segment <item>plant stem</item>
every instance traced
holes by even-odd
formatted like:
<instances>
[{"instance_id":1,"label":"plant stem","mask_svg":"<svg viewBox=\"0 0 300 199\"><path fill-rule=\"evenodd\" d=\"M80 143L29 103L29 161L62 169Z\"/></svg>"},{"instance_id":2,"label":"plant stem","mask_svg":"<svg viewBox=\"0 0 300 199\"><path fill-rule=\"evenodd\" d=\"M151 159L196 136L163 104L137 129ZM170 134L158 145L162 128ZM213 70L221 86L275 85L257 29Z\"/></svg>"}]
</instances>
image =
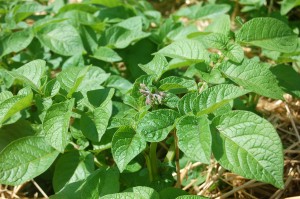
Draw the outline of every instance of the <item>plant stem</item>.
<instances>
[{"instance_id":1,"label":"plant stem","mask_svg":"<svg viewBox=\"0 0 300 199\"><path fill-rule=\"evenodd\" d=\"M175 151L175 157L176 157L175 161L176 167L177 177L177 181L175 186L176 188L180 188L181 186L181 175L180 171L179 156L178 140L177 134L176 136L176 131L174 131L174 135Z\"/></svg>"},{"instance_id":2,"label":"plant stem","mask_svg":"<svg viewBox=\"0 0 300 199\"><path fill-rule=\"evenodd\" d=\"M157 144L159 143L155 142L152 142L150 145L150 152L149 157L150 155L150 160L152 172L153 181L154 180L158 178L157 161L157 157L156 154Z\"/></svg>"},{"instance_id":3,"label":"plant stem","mask_svg":"<svg viewBox=\"0 0 300 199\"><path fill-rule=\"evenodd\" d=\"M149 156L145 151L143 154L145 158L147 167L148 169L149 175L149 179L151 183L153 181L153 177L151 163Z\"/></svg>"},{"instance_id":4,"label":"plant stem","mask_svg":"<svg viewBox=\"0 0 300 199\"><path fill-rule=\"evenodd\" d=\"M174 144L173 142L169 148L167 155L166 153L166 158L165 156L164 162L169 163L167 162L172 162L173 158L174 160L175 152L175 143Z\"/></svg>"}]
</instances>

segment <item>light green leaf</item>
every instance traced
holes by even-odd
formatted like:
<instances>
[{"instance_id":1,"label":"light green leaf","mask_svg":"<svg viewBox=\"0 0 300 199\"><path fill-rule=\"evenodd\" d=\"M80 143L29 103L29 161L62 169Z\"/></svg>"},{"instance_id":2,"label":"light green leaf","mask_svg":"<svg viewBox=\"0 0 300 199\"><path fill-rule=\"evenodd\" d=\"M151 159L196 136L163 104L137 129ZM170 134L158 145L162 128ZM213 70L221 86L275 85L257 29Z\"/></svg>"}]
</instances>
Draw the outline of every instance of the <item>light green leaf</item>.
<instances>
[{"instance_id":1,"label":"light green leaf","mask_svg":"<svg viewBox=\"0 0 300 199\"><path fill-rule=\"evenodd\" d=\"M136 17L131 17L118 23L117 25L116 23L116 26L135 31L137 31L141 32L142 30L143 24L143 20L142 22L143 18L140 16L134 16Z\"/></svg>"},{"instance_id":2,"label":"light green leaf","mask_svg":"<svg viewBox=\"0 0 300 199\"><path fill-rule=\"evenodd\" d=\"M159 199L160 197L159 198L159 193L154 190L153 188L141 186L137 186L137 187L130 188L124 191L125 192L131 192L135 193L140 196L138 197L141 199Z\"/></svg>"},{"instance_id":3,"label":"light green leaf","mask_svg":"<svg viewBox=\"0 0 300 199\"><path fill-rule=\"evenodd\" d=\"M158 52L154 54L161 54L161 55L173 58L178 58L192 61L196 62L200 62L209 60L209 56L208 53L201 42L194 40L190 40L186 39L184 40L179 40L174 42L158 51Z\"/></svg>"},{"instance_id":4,"label":"light green leaf","mask_svg":"<svg viewBox=\"0 0 300 199\"><path fill-rule=\"evenodd\" d=\"M16 113L30 106L31 106L32 101L33 97L33 93L31 92L27 95L19 95L11 97L5 100L0 103L0 128L5 121Z\"/></svg>"},{"instance_id":5,"label":"light green leaf","mask_svg":"<svg viewBox=\"0 0 300 199\"><path fill-rule=\"evenodd\" d=\"M163 73L166 68L168 64L168 63L165 57L158 54L159 55L155 55L153 59L148 63L143 65L144 64L139 64L139 67L145 72L149 75L153 75L156 76L156 80L158 80Z\"/></svg>"},{"instance_id":6,"label":"light green leaf","mask_svg":"<svg viewBox=\"0 0 300 199\"><path fill-rule=\"evenodd\" d=\"M107 81L107 85L105 86L118 89L122 94L124 94L128 92L133 86L131 82L130 82L126 79L120 76L116 75L112 75L112 77L111 75Z\"/></svg>"},{"instance_id":7,"label":"light green leaf","mask_svg":"<svg viewBox=\"0 0 300 199\"><path fill-rule=\"evenodd\" d=\"M197 19L205 19L214 18L220 15L227 13L231 8L231 6L227 4L208 4L204 6L197 10L196 11L194 14L194 18Z\"/></svg>"},{"instance_id":8,"label":"light green leaf","mask_svg":"<svg viewBox=\"0 0 300 199\"><path fill-rule=\"evenodd\" d=\"M213 129L212 131L213 141L212 148L214 156L216 159L223 167L247 178L254 179L271 184L281 189L284 187L283 178L283 151L280 139L274 127L269 122L253 113L245 111L234 111L229 113L228 113L214 119L212 125Z\"/></svg>"},{"instance_id":9,"label":"light green leaf","mask_svg":"<svg viewBox=\"0 0 300 199\"><path fill-rule=\"evenodd\" d=\"M157 110L150 112L146 113L146 114L138 123L137 128L137 132L141 134L145 139L146 141L151 142L159 142L165 139L169 133L174 127L175 120L180 116L177 112L172 110L166 109L159 109L161 110Z\"/></svg>"},{"instance_id":10,"label":"light green leaf","mask_svg":"<svg viewBox=\"0 0 300 199\"><path fill-rule=\"evenodd\" d=\"M63 188L69 184L80 181L85 179L93 172L94 168L94 158L92 154L90 153L84 154L80 154L80 152L78 151L72 151L70 152L65 153L61 156L60 156L56 162L53 177L53 186L54 190L56 193L63 189Z\"/></svg>"},{"instance_id":11,"label":"light green leaf","mask_svg":"<svg viewBox=\"0 0 300 199\"><path fill-rule=\"evenodd\" d=\"M193 160L198 161L209 164L211 155L211 145L212 141L210 132L209 121L206 116L197 117L195 116L184 116L179 122L176 126L178 139L178 145L181 151L187 156Z\"/></svg>"},{"instance_id":12,"label":"light green leaf","mask_svg":"<svg viewBox=\"0 0 300 199\"><path fill-rule=\"evenodd\" d=\"M221 84L209 88L205 90L201 93L200 94L193 103L194 105L194 111L195 109L198 115L199 115L211 113L223 106L232 100L236 98L244 95L249 92L249 91L233 85L231 84Z\"/></svg>"},{"instance_id":13,"label":"light green leaf","mask_svg":"<svg viewBox=\"0 0 300 199\"><path fill-rule=\"evenodd\" d=\"M219 69L230 79L241 86L254 92L264 96L276 99L283 99L283 92L279 86L277 81L275 77L267 66L250 60L245 60L239 64L235 64L231 62L225 62L220 65Z\"/></svg>"},{"instance_id":14,"label":"light green leaf","mask_svg":"<svg viewBox=\"0 0 300 199\"><path fill-rule=\"evenodd\" d=\"M84 199L97 199L102 196L119 192L119 185L120 187L119 180L119 171L115 168L110 168L106 169L99 169L91 174L86 180L83 184L81 188L81 198Z\"/></svg>"},{"instance_id":15,"label":"light green leaf","mask_svg":"<svg viewBox=\"0 0 300 199\"><path fill-rule=\"evenodd\" d=\"M58 79L53 79L49 81L46 85L44 89L44 90L45 97L52 97L54 96L59 92L60 88L60 83L56 80Z\"/></svg>"},{"instance_id":16,"label":"light green leaf","mask_svg":"<svg viewBox=\"0 0 300 199\"><path fill-rule=\"evenodd\" d=\"M285 15L291 10L295 7L299 6L300 4L300 0L284 0L281 2L280 13L281 15Z\"/></svg>"},{"instance_id":17,"label":"light green leaf","mask_svg":"<svg viewBox=\"0 0 300 199\"><path fill-rule=\"evenodd\" d=\"M121 173L122 172L123 172L129 162L134 158L141 152L146 148L146 143L144 139L137 133L132 129L128 127L121 127L114 135L112 141L112 151L113 157Z\"/></svg>"},{"instance_id":18,"label":"light green leaf","mask_svg":"<svg viewBox=\"0 0 300 199\"><path fill-rule=\"evenodd\" d=\"M90 4L91 3L96 4L100 4L105 6L108 7L113 7L122 6L123 4L121 0L91 0Z\"/></svg>"},{"instance_id":19,"label":"light green leaf","mask_svg":"<svg viewBox=\"0 0 300 199\"><path fill-rule=\"evenodd\" d=\"M72 95L77 89L80 85L84 78L90 68L88 67L79 68L77 67L71 67L64 70L57 76L57 80L60 84L61 87L67 91L67 97L71 99Z\"/></svg>"},{"instance_id":20,"label":"light green leaf","mask_svg":"<svg viewBox=\"0 0 300 199\"><path fill-rule=\"evenodd\" d=\"M106 47L100 47L93 53L95 54L91 57L93 57L100 60L107 62L117 62L122 60L122 59L115 51L110 48Z\"/></svg>"},{"instance_id":21,"label":"light green leaf","mask_svg":"<svg viewBox=\"0 0 300 199\"><path fill-rule=\"evenodd\" d=\"M65 148L69 141L68 129L69 127L69 121L71 116L72 110L74 103L74 99L67 101L59 103L53 105L48 109L44 118L43 125L43 129L47 142L56 149L61 152L63 152Z\"/></svg>"},{"instance_id":22,"label":"light green leaf","mask_svg":"<svg viewBox=\"0 0 300 199\"><path fill-rule=\"evenodd\" d=\"M28 136L17 140L8 145L0 154L0 183L10 185L19 185L39 175L48 169L54 161L58 155L58 152L49 145L47 143L43 137Z\"/></svg>"},{"instance_id":23,"label":"light green leaf","mask_svg":"<svg viewBox=\"0 0 300 199\"><path fill-rule=\"evenodd\" d=\"M46 69L46 62L43 60L38 59L30 62L22 66L16 70L10 72L10 74L16 78L22 81L26 84L30 85L31 87L37 91L39 91L41 86L41 84L40 80L44 74Z\"/></svg>"},{"instance_id":24,"label":"light green leaf","mask_svg":"<svg viewBox=\"0 0 300 199\"><path fill-rule=\"evenodd\" d=\"M240 30L236 33L236 37L237 41L244 43L250 44L261 47L266 49L289 53L295 51L297 47L297 36L288 25L278 19L266 17L260 18L255 18L245 23Z\"/></svg>"},{"instance_id":25,"label":"light green leaf","mask_svg":"<svg viewBox=\"0 0 300 199\"><path fill-rule=\"evenodd\" d=\"M65 23L50 23L42 28L37 32L37 36L41 43L45 46L49 48L54 52L61 55L67 56L71 56L75 54L81 54L84 50L82 42L79 34L76 29L72 26Z\"/></svg>"},{"instance_id":26,"label":"light green leaf","mask_svg":"<svg viewBox=\"0 0 300 199\"><path fill-rule=\"evenodd\" d=\"M4 101L14 96L13 95L10 91L5 91L7 90L3 91L0 93L0 104Z\"/></svg>"},{"instance_id":27,"label":"light green leaf","mask_svg":"<svg viewBox=\"0 0 300 199\"><path fill-rule=\"evenodd\" d=\"M24 49L30 44L34 37L34 35L31 28L28 28L26 29L6 35L5 35L1 38L0 36L0 57L8 54L12 52L18 52Z\"/></svg>"},{"instance_id":28,"label":"light green leaf","mask_svg":"<svg viewBox=\"0 0 300 199\"><path fill-rule=\"evenodd\" d=\"M104 195L106 196L101 197L101 199L127 199L140 198L140 197L140 195L132 192L125 192L123 193L119 193ZM141 199L145 199L143 198L141 198Z\"/></svg>"},{"instance_id":29,"label":"light green leaf","mask_svg":"<svg viewBox=\"0 0 300 199\"><path fill-rule=\"evenodd\" d=\"M84 24L89 25L96 24L96 20L94 16L90 13L84 11L78 10L70 10L66 12L61 12L57 15L55 16L58 18L66 19L67 23L72 25L79 28L80 24Z\"/></svg>"},{"instance_id":30,"label":"light green leaf","mask_svg":"<svg viewBox=\"0 0 300 199\"><path fill-rule=\"evenodd\" d=\"M226 14L227 15L222 15L217 18L213 19L213 22L205 29L205 33L206 32L220 33L225 35L228 36L230 32L230 25L231 27L230 20L230 16Z\"/></svg>"},{"instance_id":31,"label":"light green leaf","mask_svg":"<svg viewBox=\"0 0 300 199\"><path fill-rule=\"evenodd\" d=\"M194 102L194 100L198 97L198 93L194 93L196 92L192 93L188 93L182 97L178 103L178 105L177 106L179 111L181 115L187 114L191 112L195 112L194 107L195 107Z\"/></svg>"},{"instance_id":32,"label":"light green leaf","mask_svg":"<svg viewBox=\"0 0 300 199\"><path fill-rule=\"evenodd\" d=\"M190 91L195 91L197 90L197 86L196 82L192 79L185 78L174 76L169 76L159 81L160 85L159 89L165 91L167 91L175 93L182 93Z\"/></svg>"}]
</instances>

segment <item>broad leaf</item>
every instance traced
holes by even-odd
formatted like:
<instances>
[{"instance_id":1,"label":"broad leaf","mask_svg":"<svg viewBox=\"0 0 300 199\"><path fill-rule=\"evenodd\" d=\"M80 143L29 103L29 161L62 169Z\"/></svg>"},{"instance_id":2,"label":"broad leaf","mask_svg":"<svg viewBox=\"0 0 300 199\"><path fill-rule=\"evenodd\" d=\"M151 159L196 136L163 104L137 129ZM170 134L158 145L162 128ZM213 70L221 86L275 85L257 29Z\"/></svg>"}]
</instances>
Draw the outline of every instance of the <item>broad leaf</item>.
<instances>
[{"instance_id":1,"label":"broad leaf","mask_svg":"<svg viewBox=\"0 0 300 199\"><path fill-rule=\"evenodd\" d=\"M209 198L201 196L193 195L183 195L176 198L177 199L209 199Z\"/></svg>"},{"instance_id":2,"label":"broad leaf","mask_svg":"<svg viewBox=\"0 0 300 199\"><path fill-rule=\"evenodd\" d=\"M179 116L179 115L180 114L175 111L167 109L159 109L161 110L157 110L150 112L148 112L139 122L137 126L137 131L144 137L146 141L151 142L159 142L165 139L169 133L174 127L175 121Z\"/></svg>"},{"instance_id":3,"label":"broad leaf","mask_svg":"<svg viewBox=\"0 0 300 199\"><path fill-rule=\"evenodd\" d=\"M91 174L86 180L83 184L81 188L81 198L96 199L97 199L102 196L119 192L119 171L115 168L110 168L108 169L99 169Z\"/></svg>"},{"instance_id":4,"label":"broad leaf","mask_svg":"<svg viewBox=\"0 0 300 199\"><path fill-rule=\"evenodd\" d=\"M144 139L137 133L132 129L128 127L121 127L114 135L112 141L112 153L115 161L121 173L122 172L123 172L129 162L141 152L145 149L146 145L146 143Z\"/></svg>"},{"instance_id":5,"label":"broad leaf","mask_svg":"<svg viewBox=\"0 0 300 199\"><path fill-rule=\"evenodd\" d=\"M83 45L79 34L76 29L72 26L65 23L52 23L45 26L42 29L38 31L37 36L41 43L45 46L49 48L54 52L61 55L67 56L71 56L75 54L81 54L83 51Z\"/></svg>"},{"instance_id":6,"label":"broad leaf","mask_svg":"<svg viewBox=\"0 0 300 199\"><path fill-rule=\"evenodd\" d=\"M65 153L61 156L60 156L56 162L53 177L53 186L54 190L56 193L63 189L63 188L69 184L80 181L85 179L93 172L94 168L94 163L93 156L90 152L85 154L78 151L72 151L70 152Z\"/></svg>"},{"instance_id":7,"label":"broad leaf","mask_svg":"<svg viewBox=\"0 0 300 199\"><path fill-rule=\"evenodd\" d=\"M34 37L33 33L31 28L30 28L20 31L11 33L11 34L0 37L0 57L8 54L12 52L17 52L26 48L31 42Z\"/></svg>"},{"instance_id":8,"label":"broad leaf","mask_svg":"<svg viewBox=\"0 0 300 199\"><path fill-rule=\"evenodd\" d=\"M131 192L135 193L139 195L139 198L148 199L159 199L160 197L159 198L159 193L154 190L153 188L141 186L136 186L138 187L134 187L126 190L123 192Z\"/></svg>"},{"instance_id":9,"label":"broad leaf","mask_svg":"<svg viewBox=\"0 0 300 199\"><path fill-rule=\"evenodd\" d=\"M176 94L179 93L184 93L190 91L195 91L197 90L197 86L195 81L192 79L185 78L174 76L169 76L159 81L160 85L159 89L164 91L168 91Z\"/></svg>"},{"instance_id":10,"label":"broad leaf","mask_svg":"<svg viewBox=\"0 0 300 199\"><path fill-rule=\"evenodd\" d=\"M284 188L283 177L283 154L281 141L274 127L267 121L251 112L243 111L234 111L229 113L228 113L214 119L212 125L213 144L212 145L213 154L216 159L223 167L247 178L254 179L272 184L279 188Z\"/></svg>"},{"instance_id":11,"label":"broad leaf","mask_svg":"<svg viewBox=\"0 0 300 199\"><path fill-rule=\"evenodd\" d=\"M195 107L194 102L194 101L198 96L198 94L194 92L195 93L188 93L181 98L177 105L179 111L182 115L187 114L191 112L195 112L194 107Z\"/></svg>"},{"instance_id":12,"label":"broad leaf","mask_svg":"<svg viewBox=\"0 0 300 199\"><path fill-rule=\"evenodd\" d=\"M297 36L288 25L278 19L266 17L262 18L255 18L245 23L242 27L236 34L236 39L240 42L246 43L261 47L266 49L289 53L295 51L297 44Z\"/></svg>"},{"instance_id":13,"label":"broad leaf","mask_svg":"<svg viewBox=\"0 0 300 199\"><path fill-rule=\"evenodd\" d=\"M289 11L295 7L296 7L300 5L300 0L284 0L281 2L280 13L282 15L286 15Z\"/></svg>"},{"instance_id":14,"label":"broad leaf","mask_svg":"<svg viewBox=\"0 0 300 199\"><path fill-rule=\"evenodd\" d=\"M119 193L104 195L106 196L101 197L101 199L127 199L140 198L142 197L138 194L131 192L125 192L123 193ZM143 197L142 199L144 199Z\"/></svg>"},{"instance_id":15,"label":"broad leaf","mask_svg":"<svg viewBox=\"0 0 300 199\"><path fill-rule=\"evenodd\" d=\"M245 60L239 64L235 64L231 62L224 62L219 68L227 77L236 83L243 87L261 95L272 98L277 99L283 99L283 92L279 86L277 81L275 77L267 66L250 60Z\"/></svg>"},{"instance_id":16,"label":"broad leaf","mask_svg":"<svg viewBox=\"0 0 300 199\"><path fill-rule=\"evenodd\" d=\"M178 139L178 145L181 151L186 155L193 160L198 161L209 164L210 163L211 149L211 145L212 141L211 136L209 125L209 121L206 116L202 116L198 117L194 116L186 116L182 118L176 126Z\"/></svg>"},{"instance_id":17,"label":"broad leaf","mask_svg":"<svg viewBox=\"0 0 300 199\"><path fill-rule=\"evenodd\" d=\"M173 58L178 58L192 61L197 62L208 61L209 57L208 53L201 42L195 40L191 40L185 39L186 40L182 40L176 41L158 51L158 52L154 54L161 54L161 55Z\"/></svg>"},{"instance_id":18,"label":"broad leaf","mask_svg":"<svg viewBox=\"0 0 300 199\"><path fill-rule=\"evenodd\" d=\"M45 97L52 97L56 95L56 93L57 95L60 89L60 83L55 79L53 79L49 81L44 88L44 91Z\"/></svg>"},{"instance_id":19,"label":"broad leaf","mask_svg":"<svg viewBox=\"0 0 300 199\"><path fill-rule=\"evenodd\" d=\"M30 106L31 106L32 101L33 97L33 93L31 92L27 95L17 95L4 100L0 103L0 126L9 118L15 114L16 113Z\"/></svg>"},{"instance_id":20,"label":"broad leaf","mask_svg":"<svg viewBox=\"0 0 300 199\"><path fill-rule=\"evenodd\" d=\"M197 19L201 19L214 18L220 15L227 13L231 8L231 6L227 4L210 4L206 5L195 11L194 18Z\"/></svg>"},{"instance_id":21,"label":"broad leaf","mask_svg":"<svg viewBox=\"0 0 300 199\"><path fill-rule=\"evenodd\" d=\"M57 76L57 80L59 81L61 87L67 91L67 97L70 98L80 85L83 80L89 69L89 67L80 68L74 67L70 67L63 71Z\"/></svg>"},{"instance_id":22,"label":"broad leaf","mask_svg":"<svg viewBox=\"0 0 300 199\"><path fill-rule=\"evenodd\" d=\"M220 33L225 35L228 36L230 32L230 25L231 27L230 20L230 16L228 15L223 15L216 18L215 18L211 24L204 30L207 32Z\"/></svg>"},{"instance_id":23,"label":"broad leaf","mask_svg":"<svg viewBox=\"0 0 300 199\"><path fill-rule=\"evenodd\" d=\"M34 60L22 66L16 70L10 72L14 77L22 81L26 84L30 85L31 87L37 91L39 91L41 86L41 84L40 80L44 74L45 72L46 66L46 62L43 60Z\"/></svg>"},{"instance_id":24,"label":"broad leaf","mask_svg":"<svg viewBox=\"0 0 300 199\"><path fill-rule=\"evenodd\" d=\"M17 140L8 145L0 154L0 183L10 185L19 185L39 175L48 169L54 161L58 155L58 152L49 145L47 143L43 137L28 136Z\"/></svg>"},{"instance_id":25,"label":"broad leaf","mask_svg":"<svg viewBox=\"0 0 300 199\"><path fill-rule=\"evenodd\" d=\"M236 98L244 95L249 92L249 91L233 85L229 84L221 84L209 88L205 90L197 97L193 103L194 107L194 109L197 113L199 115L211 113L223 106L232 100Z\"/></svg>"},{"instance_id":26,"label":"broad leaf","mask_svg":"<svg viewBox=\"0 0 300 199\"><path fill-rule=\"evenodd\" d=\"M63 152L65 148L69 141L68 129L69 127L69 121L71 116L72 110L74 104L74 100L70 100L64 102L58 103L53 105L48 109L44 118L43 125L43 132L45 135L47 142L56 149L61 152Z\"/></svg>"}]
</instances>

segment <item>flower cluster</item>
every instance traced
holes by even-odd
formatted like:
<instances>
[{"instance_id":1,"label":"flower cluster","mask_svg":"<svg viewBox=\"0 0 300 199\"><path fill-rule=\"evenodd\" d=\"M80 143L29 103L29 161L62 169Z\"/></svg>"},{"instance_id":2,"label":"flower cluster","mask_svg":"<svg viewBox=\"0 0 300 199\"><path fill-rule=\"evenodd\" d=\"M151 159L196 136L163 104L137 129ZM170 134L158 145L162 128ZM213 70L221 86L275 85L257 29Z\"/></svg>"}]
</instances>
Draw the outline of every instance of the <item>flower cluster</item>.
<instances>
[{"instance_id":1,"label":"flower cluster","mask_svg":"<svg viewBox=\"0 0 300 199\"><path fill-rule=\"evenodd\" d=\"M145 84L141 83L140 86L140 90L139 88L140 93L144 95L146 98L146 102L145 100L146 105L157 104L162 104L163 98L164 98L166 94L165 93L161 91L157 91L154 93L153 94L150 90Z\"/></svg>"}]
</instances>

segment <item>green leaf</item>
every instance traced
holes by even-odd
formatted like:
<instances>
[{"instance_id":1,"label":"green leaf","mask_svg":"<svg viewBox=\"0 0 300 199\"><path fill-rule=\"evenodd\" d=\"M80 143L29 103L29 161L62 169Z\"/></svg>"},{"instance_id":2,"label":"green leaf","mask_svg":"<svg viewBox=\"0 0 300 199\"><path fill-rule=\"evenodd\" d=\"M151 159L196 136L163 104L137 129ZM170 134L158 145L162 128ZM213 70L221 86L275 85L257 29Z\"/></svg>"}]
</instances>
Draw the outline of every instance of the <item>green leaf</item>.
<instances>
[{"instance_id":1,"label":"green leaf","mask_svg":"<svg viewBox=\"0 0 300 199\"><path fill-rule=\"evenodd\" d=\"M138 196L139 194L139 198L144 199L159 199L160 197L159 198L159 193L154 190L153 188L141 186L136 186L138 187L134 187L126 190L123 192L132 192L137 194Z\"/></svg>"},{"instance_id":2,"label":"green leaf","mask_svg":"<svg viewBox=\"0 0 300 199\"><path fill-rule=\"evenodd\" d=\"M92 113L88 115L86 114L82 115L80 122L81 131L86 137L92 141L96 142L100 142L100 141L106 130L108 125L108 123L112 113L112 102L113 101L109 100L101 104L101 106L94 109Z\"/></svg>"},{"instance_id":3,"label":"green leaf","mask_svg":"<svg viewBox=\"0 0 300 199\"><path fill-rule=\"evenodd\" d=\"M56 80L58 79L53 79L49 81L46 85L44 89L45 98L46 97L52 97L56 95L56 93L57 95L60 89L60 83Z\"/></svg>"},{"instance_id":4,"label":"green leaf","mask_svg":"<svg viewBox=\"0 0 300 199\"><path fill-rule=\"evenodd\" d=\"M236 98L244 95L249 92L249 91L233 85L229 84L221 84L209 88L200 93L193 103L194 105L194 109L197 113L199 115L212 113L232 100Z\"/></svg>"},{"instance_id":5,"label":"green leaf","mask_svg":"<svg viewBox=\"0 0 300 199\"><path fill-rule=\"evenodd\" d=\"M288 25L278 19L266 17L259 18L255 18L245 23L240 30L236 33L236 37L237 41L244 43L250 44L261 47L266 49L289 53L295 51L297 47L297 36Z\"/></svg>"},{"instance_id":6,"label":"green leaf","mask_svg":"<svg viewBox=\"0 0 300 199\"><path fill-rule=\"evenodd\" d=\"M67 97L70 98L71 98L72 94L76 91L82 82L89 69L89 67L77 68L79 67L71 67L64 70L57 76L57 80L60 84L61 87L67 91Z\"/></svg>"},{"instance_id":7,"label":"green leaf","mask_svg":"<svg viewBox=\"0 0 300 199\"><path fill-rule=\"evenodd\" d=\"M21 138L9 144L0 154L0 183L10 185L19 185L39 175L48 169L54 161L58 155L58 152L49 145L47 143L43 137L29 136L27 137Z\"/></svg>"},{"instance_id":8,"label":"green leaf","mask_svg":"<svg viewBox=\"0 0 300 199\"><path fill-rule=\"evenodd\" d=\"M225 62L220 65L219 69L230 79L241 86L254 92L264 96L276 99L283 99L283 92L279 86L277 81L275 77L267 66L250 60L245 60L239 64L235 64L231 62Z\"/></svg>"},{"instance_id":9,"label":"green leaf","mask_svg":"<svg viewBox=\"0 0 300 199\"><path fill-rule=\"evenodd\" d=\"M277 65L277 66L270 68L271 72L275 75L279 82L279 86L287 93L289 93L298 98L300 98L300 74L295 71L292 67L293 66L285 65Z\"/></svg>"},{"instance_id":10,"label":"green leaf","mask_svg":"<svg viewBox=\"0 0 300 199\"><path fill-rule=\"evenodd\" d=\"M177 112L169 109L159 109L161 110L157 110L150 112L146 113L146 114L138 123L137 128L137 132L141 134L145 139L146 141L151 142L159 142L165 139L169 133L174 127L175 120L180 116Z\"/></svg>"},{"instance_id":11,"label":"green leaf","mask_svg":"<svg viewBox=\"0 0 300 199\"><path fill-rule=\"evenodd\" d=\"M215 18L211 24L205 29L205 33L206 32L220 33L225 35L228 36L230 32L230 28L231 24L230 23L230 16L226 14L227 15L222 15L217 18Z\"/></svg>"},{"instance_id":12,"label":"green leaf","mask_svg":"<svg viewBox=\"0 0 300 199\"><path fill-rule=\"evenodd\" d=\"M183 190L178 188L169 187L167 188L166 188L159 192L160 198L167 199L173 199L179 196L185 195L189 195L188 194L187 192Z\"/></svg>"},{"instance_id":13,"label":"green leaf","mask_svg":"<svg viewBox=\"0 0 300 199\"><path fill-rule=\"evenodd\" d=\"M188 114L188 113L196 111L194 109L195 105L194 104L194 100L198 97L198 93L188 93L182 97L178 103L177 107L180 113L180 114L185 115L183 114Z\"/></svg>"},{"instance_id":14,"label":"green leaf","mask_svg":"<svg viewBox=\"0 0 300 199\"><path fill-rule=\"evenodd\" d=\"M168 63L165 57L158 54L159 55L155 55L153 59L148 63L143 65L144 64L139 64L139 67L145 72L149 75L152 75L156 77L156 80L158 80L164 72L168 64Z\"/></svg>"},{"instance_id":15,"label":"green leaf","mask_svg":"<svg viewBox=\"0 0 300 199\"><path fill-rule=\"evenodd\" d=\"M227 4L207 4L196 11L193 17L196 19L205 19L214 18L220 15L227 13L231 8L231 6Z\"/></svg>"},{"instance_id":16,"label":"green leaf","mask_svg":"<svg viewBox=\"0 0 300 199\"><path fill-rule=\"evenodd\" d=\"M178 145L181 151L187 156L193 160L198 161L209 164L211 155L211 145L212 141L211 136L209 124L210 123L206 116L197 117L195 116L184 116L179 122L176 126L177 131L176 133L178 137Z\"/></svg>"},{"instance_id":17,"label":"green leaf","mask_svg":"<svg viewBox=\"0 0 300 199\"><path fill-rule=\"evenodd\" d=\"M176 198L177 199L209 199L209 198L201 196L191 195L183 195Z\"/></svg>"},{"instance_id":18,"label":"green leaf","mask_svg":"<svg viewBox=\"0 0 300 199\"><path fill-rule=\"evenodd\" d=\"M81 155L79 151L73 151L65 153L61 156L60 156L56 162L53 177L53 186L54 190L56 193L63 189L63 188L69 184L80 181L85 179L93 172L94 168L94 158L92 154L90 153L82 154Z\"/></svg>"},{"instance_id":19,"label":"green leaf","mask_svg":"<svg viewBox=\"0 0 300 199\"><path fill-rule=\"evenodd\" d=\"M52 23L48 24L42 28L37 32L37 36L41 43L45 46L49 48L54 52L61 55L67 56L71 56L75 54L81 54L84 50L82 42L79 34L76 29L72 26L65 23Z\"/></svg>"},{"instance_id":20,"label":"green leaf","mask_svg":"<svg viewBox=\"0 0 300 199\"><path fill-rule=\"evenodd\" d=\"M69 127L69 122L74 104L74 99L59 103L53 105L48 109L44 118L43 125L43 132L47 141L50 145L56 149L61 152L64 152L64 150L69 141L68 129Z\"/></svg>"},{"instance_id":21,"label":"green leaf","mask_svg":"<svg viewBox=\"0 0 300 199\"><path fill-rule=\"evenodd\" d=\"M28 136L33 135L36 133L32 127L31 128L31 123L26 120L18 120L18 121L12 124L6 125L1 128L0 129L0 151L10 143L20 138Z\"/></svg>"},{"instance_id":22,"label":"green leaf","mask_svg":"<svg viewBox=\"0 0 300 199\"><path fill-rule=\"evenodd\" d=\"M26 84L30 85L31 87L37 91L39 91L41 86L41 84L40 80L44 74L46 69L46 62L43 60L34 60L22 66L16 70L10 72L10 74L16 78L22 81Z\"/></svg>"},{"instance_id":23,"label":"green leaf","mask_svg":"<svg viewBox=\"0 0 300 199\"><path fill-rule=\"evenodd\" d=\"M91 174L86 180L83 184L81 188L81 197L82 199L86 198L91 199L97 199L102 196L119 192L119 185L120 187L119 180L119 171L115 168L110 168L106 169L99 169Z\"/></svg>"},{"instance_id":24,"label":"green leaf","mask_svg":"<svg viewBox=\"0 0 300 199\"><path fill-rule=\"evenodd\" d=\"M192 79L185 78L174 76L169 76L159 81L160 85L159 89L165 91L167 91L172 92L176 94L179 93L184 93L190 91L195 91L197 90L197 86L196 82Z\"/></svg>"},{"instance_id":25,"label":"green leaf","mask_svg":"<svg viewBox=\"0 0 300 199\"><path fill-rule=\"evenodd\" d=\"M114 135L112 141L112 151L113 157L121 173L122 172L123 172L129 162L141 152L146 148L146 143L143 138L132 129L128 127L121 127Z\"/></svg>"},{"instance_id":26,"label":"green leaf","mask_svg":"<svg viewBox=\"0 0 300 199\"><path fill-rule=\"evenodd\" d=\"M33 93L31 92L27 95L19 95L11 97L5 100L0 103L0 128L5 121L16 113L30 106L31 106L32 101L33 97Z\"/></svg>"},{"instance_id":27,"label":"green leaf","mask_svg":"<svg viewBox=\"0 0 300 199\"><path fill-rule=\"evenodd\" d=\"M132 192L124 192L126 193L121 193L109 194L102 197L100 198L103 199L127 199L140 198L140 197L140 195ZM145 199L143 198L141 198L141 199Z\"/></svg>"},{"instance_id":28,"label":"green leaf","mask_svg":"<svg viewBox=\"0 0 300 199\"><path fill-rule=\"evenodd\" d=\"M295 7L299 6L300 4L300 0L282 0L284 1L280 2L281 3L280 12L281 15L285 15L291 10Z\"/></svg>"},{"instance_id":29,"label":"green leaf","mask_svg":"<svg viewBox=\"0 0 300 199\"><path fill-rule=\"evenodd\" d=\"M190 40L186 39L184 40L179 40L174 42L158 51L158 52L154 54L161 54L161 55L173 58L178 58L192 61L197 62L208 61L209 57L208 53L201 42L194 40Z\"/></svg>"},{"instance_id":30,"label":"green leaf","mask_svg":"<svg viewBox=\"0 0 300 199\"><path fill-rule=\"evenodd\" d=\"M34 35L31 28L29 28L16 32L10 33L12 34L5 35L2 37L0 37L0 57L8 54L12 52L18 52L24 49L30 44L34 37Z\"/></svg>"},{"instance_id":31,"label":"green leaf","mask_svg":"<svg viewBox=\"0 0 300 199\"><path fill-rule=\"evenodd\" d=\"M107 81L107 85L105 86L118 89L122 94L124 94L128 92L132 87L133 86L131 82L130 82L126 79L120 76L115 75L111 75Z\"/></svg>"},{"instance_id":32,"label":"green leaf","mask_svg":"<svg viewBox=\"0 0 300 199\"><path fill-rule=\"evenodd\" d=\"M234 111L215 118L212 123L213 131L212 129L213 142L212 147L213 153L216 159L223 167L247 178L254 179L271 184L281 189L284 187L283 178L283 154L281 141L274 127L269 122L253 113L245 111Z\"/></svg>"},{"instance_id":33,"label":"green leaf","mask_svg":"<svg viewBox=\"0 0 300 199\"><path fill-rule=\"evenodd\" d=\"M95 54L91 57L93 57L100 60L107 62L117 62L122 60L122 59L115 51L110 48L106 47L100 47L93 53Z\"/></svg>"}]
</instances>

